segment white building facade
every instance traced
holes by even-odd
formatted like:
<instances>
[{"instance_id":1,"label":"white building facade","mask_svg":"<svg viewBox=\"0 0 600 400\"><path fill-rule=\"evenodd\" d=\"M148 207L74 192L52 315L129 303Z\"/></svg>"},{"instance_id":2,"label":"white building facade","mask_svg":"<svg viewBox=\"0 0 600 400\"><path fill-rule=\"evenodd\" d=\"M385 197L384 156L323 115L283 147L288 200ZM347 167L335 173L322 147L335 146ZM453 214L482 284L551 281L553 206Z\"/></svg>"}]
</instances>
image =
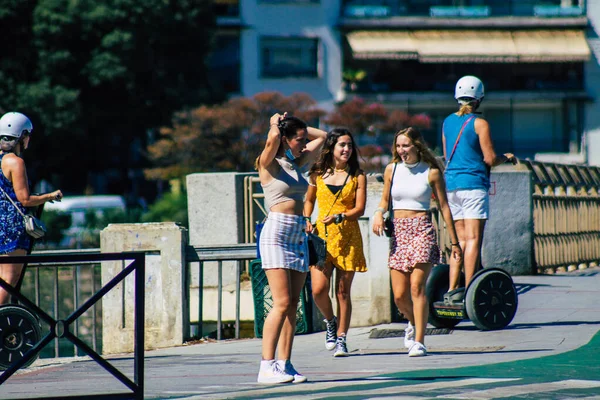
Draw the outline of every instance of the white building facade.
<instances>
[{"instance_id":1,"label":"white building facade","mask_svg":"<svg viewBox=\"0 0 600 400\"><path fill-rule=\"evenodd\" d=\"M595 28L600 22L600 4L583 0L242 0L214 0L222 4L236 4L237 15L220 17L221 30L239 41L238 57L228 71L238 68L237 88L228 92L248 96L264 91L278 91L286 95L296 92L307 92L327 111L337 103L356 96L413 114L426 113L432 118L431 128L424 132L430 146L439 148L442 120L457 108L453 95L454 84L462 75L478 75L486 84L486 97L481 110L490 122L497 152L513 152L521 157L581 162L600 163L600 139L600 119L597 100L600 89L600 69L596 52L600 55L600 43ZM365 77L351 82L352 75Z\"/></svg>"}]
</instances>

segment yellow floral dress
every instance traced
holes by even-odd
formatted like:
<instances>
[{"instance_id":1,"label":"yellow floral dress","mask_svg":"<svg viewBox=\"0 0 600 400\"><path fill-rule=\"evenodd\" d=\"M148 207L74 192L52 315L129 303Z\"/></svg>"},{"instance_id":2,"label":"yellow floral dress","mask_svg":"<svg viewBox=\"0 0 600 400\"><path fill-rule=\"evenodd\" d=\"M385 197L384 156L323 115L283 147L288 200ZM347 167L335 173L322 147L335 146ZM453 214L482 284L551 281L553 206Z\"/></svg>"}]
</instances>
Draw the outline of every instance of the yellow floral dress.
<instances>
[{"instance_id":1,"label":"yellow floral dress","mask_svg":"<svg viewBox=\"0 0 600 400\"><path fill-rule=\"evenodd\" d=\"M326 228L322 221L327 215L344 213L355 207L357 183L357 177L349 177L336 202L337 193L333 193L324 182L320 175L316 180L316 195L319 211L316 227L318 235L327 241L327 258L338 269L348 271L363 272L367 271L366 263L363 251L362 235L357 221L344 220L339 224L331 223Z\"/></svg>"}]
</instances>

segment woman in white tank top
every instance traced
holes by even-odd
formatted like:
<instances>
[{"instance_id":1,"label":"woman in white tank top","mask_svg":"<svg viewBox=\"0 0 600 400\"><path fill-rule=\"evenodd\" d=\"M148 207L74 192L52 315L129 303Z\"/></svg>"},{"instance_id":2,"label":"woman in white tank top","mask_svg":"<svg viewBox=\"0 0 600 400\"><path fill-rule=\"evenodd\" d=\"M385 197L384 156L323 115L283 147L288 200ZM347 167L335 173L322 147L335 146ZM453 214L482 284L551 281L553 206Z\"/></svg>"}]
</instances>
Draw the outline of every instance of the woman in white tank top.
<instances>
[{"instance_id":1,"label":"woman in white tank top","mask_svg":"<svg viewBox=\"0 0 600 400\"><path fill-rule=\"evenodd\" d=\"M451 213L447 201L444 178L437 161L417 129L412 127L400 131L395 135L392 148L392 163L387 166L384 173L384 187L382 197L374 216L373 231L378 236L383 234L383 214L388 208L388 203L392 201L394 231L392 237L388 264L391 274L391 280L395 303L401 313L408 319L409 323L405 331L404 345L409 351L409 356L424 356L428 353L423 341L428 319L428 303L425 293L425 285L432 266L440 262L440 254L435 229L431 221L430 204L432 191L434 192L448 229L452 245L452 257L457 260L463 258Z\"/></svg>"}]
</instances>

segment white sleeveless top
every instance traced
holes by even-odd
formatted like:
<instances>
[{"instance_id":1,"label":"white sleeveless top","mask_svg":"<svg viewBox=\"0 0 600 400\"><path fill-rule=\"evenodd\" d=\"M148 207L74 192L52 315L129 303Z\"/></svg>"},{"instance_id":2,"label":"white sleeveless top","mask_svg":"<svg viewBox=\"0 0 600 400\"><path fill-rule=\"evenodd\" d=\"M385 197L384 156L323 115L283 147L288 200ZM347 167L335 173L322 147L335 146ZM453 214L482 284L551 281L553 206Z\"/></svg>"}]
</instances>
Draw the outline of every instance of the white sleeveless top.
<instances>
[{"instance_id":1,"label":"white sleeveless top","mask_svg":"<svg viewBox=\"0 0 600 400\"><path fill-rule=\"evenodd\" d=\"M393 210L405 210L426 211L430 209L430 205L432 189L429 183L429 175L430 167L426 162L420 161L415 167L409 168L403 163L397 163L392 183L391 193Z\"/></svg>"}]
</instances>

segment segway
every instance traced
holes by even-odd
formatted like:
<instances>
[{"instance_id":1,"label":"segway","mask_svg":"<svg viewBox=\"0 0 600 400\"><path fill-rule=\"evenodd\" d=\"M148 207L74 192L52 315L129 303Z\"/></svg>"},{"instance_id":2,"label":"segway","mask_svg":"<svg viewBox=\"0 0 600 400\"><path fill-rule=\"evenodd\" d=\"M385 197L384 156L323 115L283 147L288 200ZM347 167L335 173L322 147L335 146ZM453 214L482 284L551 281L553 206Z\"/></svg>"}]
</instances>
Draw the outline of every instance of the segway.
<instances>
[{"instance_id":1,"label":"segway","mask_svg":"<svg viewBox=\"0 0 600 400\"><path fill-rule=\"evenodd\" d=\"M429 321L435 328L454 328L461 320L468 319L472 321L476 327L482 330L496 330L505 328L515 316L518 304L518 295L511 276L504 270L497 268L484 268L476 272L468 286L464 290L464 300L459 302L444 302L444 294L448 291L450 266L446 264L440 264L433 268L426 282L426 293L429 303ZM464 276L461 276L462 282L464 287Z\"/></svg>"},{"instance_id":2,"label":"segway","mask_svg":"<svg viewBox=\"0 0 600 400\"><path fill-rule=\"evenodd\" d=\"M0 306L0 370L6 370L11 364L24 357L25 353L38 343L41 338L41 326L39 318L26 308L18 304L6 304ZM27 264L24 264L18 281L15 289L19 292L24 277ZM37 355L28 360L22 367L24 368L30 365L37 359ZM27 254L31 254L35 240L32 237ZM39 207L36 212L38 219L41 214L42 207Z\"/></svg>"}]
</instances>

